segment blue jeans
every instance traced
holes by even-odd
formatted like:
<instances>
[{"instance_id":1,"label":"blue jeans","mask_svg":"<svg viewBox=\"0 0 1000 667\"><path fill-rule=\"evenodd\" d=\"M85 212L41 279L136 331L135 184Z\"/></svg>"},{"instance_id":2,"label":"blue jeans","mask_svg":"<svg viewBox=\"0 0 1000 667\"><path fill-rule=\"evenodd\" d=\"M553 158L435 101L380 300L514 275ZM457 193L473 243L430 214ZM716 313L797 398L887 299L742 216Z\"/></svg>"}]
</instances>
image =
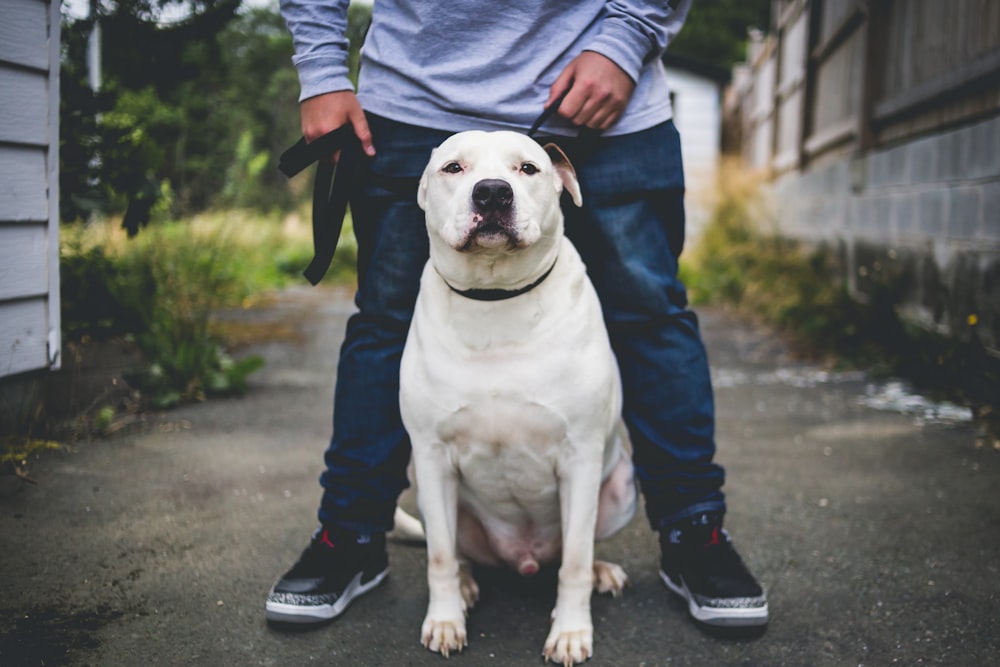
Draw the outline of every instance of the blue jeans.
<instances>
[{"instance_id":1,"label":"blue jeans","mask_svg":"<svg viewBox=\"0 0 1000 667\"><path fill-rule=\"evenodd\" d=\"M580 210L564 199L567 233L580 252L600 298L623 380L625 418L633 445L635 466L651 527L658 530L700 512L725 512L723 468L714 462L714 405L707 358L694 312L687 309L687 292L677 276L677 262L684 240L684 188L679 138L672 121L639 133L590 141L558 138L576 168L585 204ZM377 150L350 205L358 244L358 312L350 318L340 355L334 404L334 432L326 455L319 520L363 533L390 530L397 497L408 485L406 470L411 448L400 418L398 402L399 363L428 250L424 217L415 200L417 183L432 150L451 133L408 126L371 115L369 120Z\"/></svg>"}]
</instances>

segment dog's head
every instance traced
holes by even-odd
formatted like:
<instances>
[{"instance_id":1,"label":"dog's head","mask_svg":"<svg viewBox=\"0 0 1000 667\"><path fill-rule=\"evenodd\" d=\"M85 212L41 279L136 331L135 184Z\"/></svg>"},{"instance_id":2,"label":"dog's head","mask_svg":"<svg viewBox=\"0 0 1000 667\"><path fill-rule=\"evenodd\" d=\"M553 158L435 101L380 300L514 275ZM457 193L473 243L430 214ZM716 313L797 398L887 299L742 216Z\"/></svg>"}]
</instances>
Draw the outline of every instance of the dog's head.
<instances>
[{"instance_id":1,"label":"dog's head","mask_svg":"<svg viewBox=\"0 0 1000 667\"><path fill-rule=\"evenodd\" d=\"M543 147L529 137L513 132L473 132L455 134L434 150L420 181L417 204L425 211L431 246L432 261L446 279L472 286L498 286L504 282L516 283L532 271L532 265L557 252L564 225L559 203L564 187L578 207L583 202L574 170L565 155L554 145ZM492 277L493 285L478 285L483 279L461 274L470 256L488 256L496 274L497 264L517 264Z\"/></svg>"}]
</instances>

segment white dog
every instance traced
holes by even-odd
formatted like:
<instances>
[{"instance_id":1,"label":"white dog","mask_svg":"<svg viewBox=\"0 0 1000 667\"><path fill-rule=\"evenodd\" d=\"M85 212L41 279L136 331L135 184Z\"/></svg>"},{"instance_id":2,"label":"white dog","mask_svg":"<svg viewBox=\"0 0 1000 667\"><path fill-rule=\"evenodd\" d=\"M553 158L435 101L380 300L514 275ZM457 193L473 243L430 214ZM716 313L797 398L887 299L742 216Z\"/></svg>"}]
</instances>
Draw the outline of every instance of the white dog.
<instances>
[{"instance_id":1,"label":"white dog","mask_svg":"<svg viewBox=\"0 0 1000 667\"><path fill-rule=\"evenodd\" d=\"M555 145L544 148L525 136L510 132L467 132L452 136L434 151L419 185L418 203L425 212L431 247L401 365L401 406L404 423L412 440L418 500L427 535L429 606L422 628L422 644L445 655L467 646L465 615L479 593L467 561L493 566L507 565L524 575L534 574L543 563L559 562L558 591L543 655L567 666L592 656L591 591L618 593L628 580L619 566L594 560L594 540L611 535L631 520L638 502L622 418L620 377L603 322L599 301L575 247L564 237L560 198L564 186L578 207L582 198L572 165Z\"/></svg>"}]
</instances>

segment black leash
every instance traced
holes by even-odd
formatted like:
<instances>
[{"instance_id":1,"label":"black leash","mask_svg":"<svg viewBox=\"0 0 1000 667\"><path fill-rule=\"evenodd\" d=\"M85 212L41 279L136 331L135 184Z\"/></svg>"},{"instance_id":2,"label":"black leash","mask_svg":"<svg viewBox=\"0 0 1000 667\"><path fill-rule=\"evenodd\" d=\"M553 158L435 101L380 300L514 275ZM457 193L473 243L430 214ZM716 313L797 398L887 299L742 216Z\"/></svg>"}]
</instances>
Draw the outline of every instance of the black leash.
<instances>
[{"instance_id":1,"label":"black leash","mask_svg":"<svg viewBox=\"0 0 1000 667\"><path fill-rule=\"evenodd\" d=\"M306 142L304 137L280 156L278 168L289 179L314 163L318 163L314 181L312 219L314 257L303 273L312 285L318 284L330 266L339 240L347 207L362 161L366 158L350 123L346 124L310 142ZM482 298L486 300L498 300L518 295L533 288L548 276L551 268L537 282L519 290L471 290L470 292L483 295L464 294L472 298ZM543 123L553 115L569 92L568 88L551 104L545 107L526 135L533 138ZM576 140L583 150L594 142L601 132L584 127ZM336 165L328 158L339 149L340 157Z\"/></svg>"},{"instance_id":2,"label":"black leash","mask_svg":"<svg viewBox=\"0 0 1000 667\"><path fill-rule=\"evenodd\" d=\"M551 116L556 111L572 88L567 88L553 103L543 109L542 113L535 120L526 134L533 138L540 128Z\"/></svg>"},{"instance_id":3,"label":"black leash","mask_svg":"<svg viewBox=\"0 0 1000 667\"><path fill-rule=\"evenodd\" d=\"M580 128L577 136L573 141L577 148L574 152L578 160L586 156L596 145L596 141L601 135L602 131L584 126ZM572 88L567 88L561 95L549 105L543 111L534 122L527 133L527 137L534 138L541 125L545 123L560 106Z\"/></svg>"},{"instance_id":4,"label":"black leash","mask_svg":"<svg viewBox=\"0 0 1000 667\"><path fill-rule=\"evenodd\" d=\"M346 124L308 143L303 138L281 155L278 168L289 178L299 173L314 162L318 162L313 189L312 225L314 249L314 257L303 273L312 285L318 284L330 266L340 236L349 199L363 155L360 144L350 124ZM337 149L341 153L336 165L328 159Z\"/></svg>"}]
</instances>

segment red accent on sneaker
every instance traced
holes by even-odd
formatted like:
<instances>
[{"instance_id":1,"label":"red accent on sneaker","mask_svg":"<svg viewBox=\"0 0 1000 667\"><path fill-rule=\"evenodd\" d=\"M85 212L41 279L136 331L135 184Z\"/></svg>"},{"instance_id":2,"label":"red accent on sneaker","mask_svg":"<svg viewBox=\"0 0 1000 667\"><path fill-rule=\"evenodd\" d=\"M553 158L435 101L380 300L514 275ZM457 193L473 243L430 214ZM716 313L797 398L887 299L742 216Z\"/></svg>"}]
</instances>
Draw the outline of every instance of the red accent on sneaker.
<instances>
[{"instance_id":1,"label":"red accent on sneaker","mask_svg":"<svg viewBox=\"0 0 1000 667\"><path fill-rule=\"evenodd\" d=\"M714 527L709 541L704 546L714 546L722 544L721 532L719 527Z\"/></svg>"},{"instance_id":2,"label":"red accent on sneaker","mask_svg":"<svg viewBox=\"0 0 1000 667\"><path fill-rule=\"evenodd\" d=\"M325 545L332 549L335 548L335 545L330 538L326 529L324 529L320 537L320 542Z\"/></svg>"}]
</instances>

